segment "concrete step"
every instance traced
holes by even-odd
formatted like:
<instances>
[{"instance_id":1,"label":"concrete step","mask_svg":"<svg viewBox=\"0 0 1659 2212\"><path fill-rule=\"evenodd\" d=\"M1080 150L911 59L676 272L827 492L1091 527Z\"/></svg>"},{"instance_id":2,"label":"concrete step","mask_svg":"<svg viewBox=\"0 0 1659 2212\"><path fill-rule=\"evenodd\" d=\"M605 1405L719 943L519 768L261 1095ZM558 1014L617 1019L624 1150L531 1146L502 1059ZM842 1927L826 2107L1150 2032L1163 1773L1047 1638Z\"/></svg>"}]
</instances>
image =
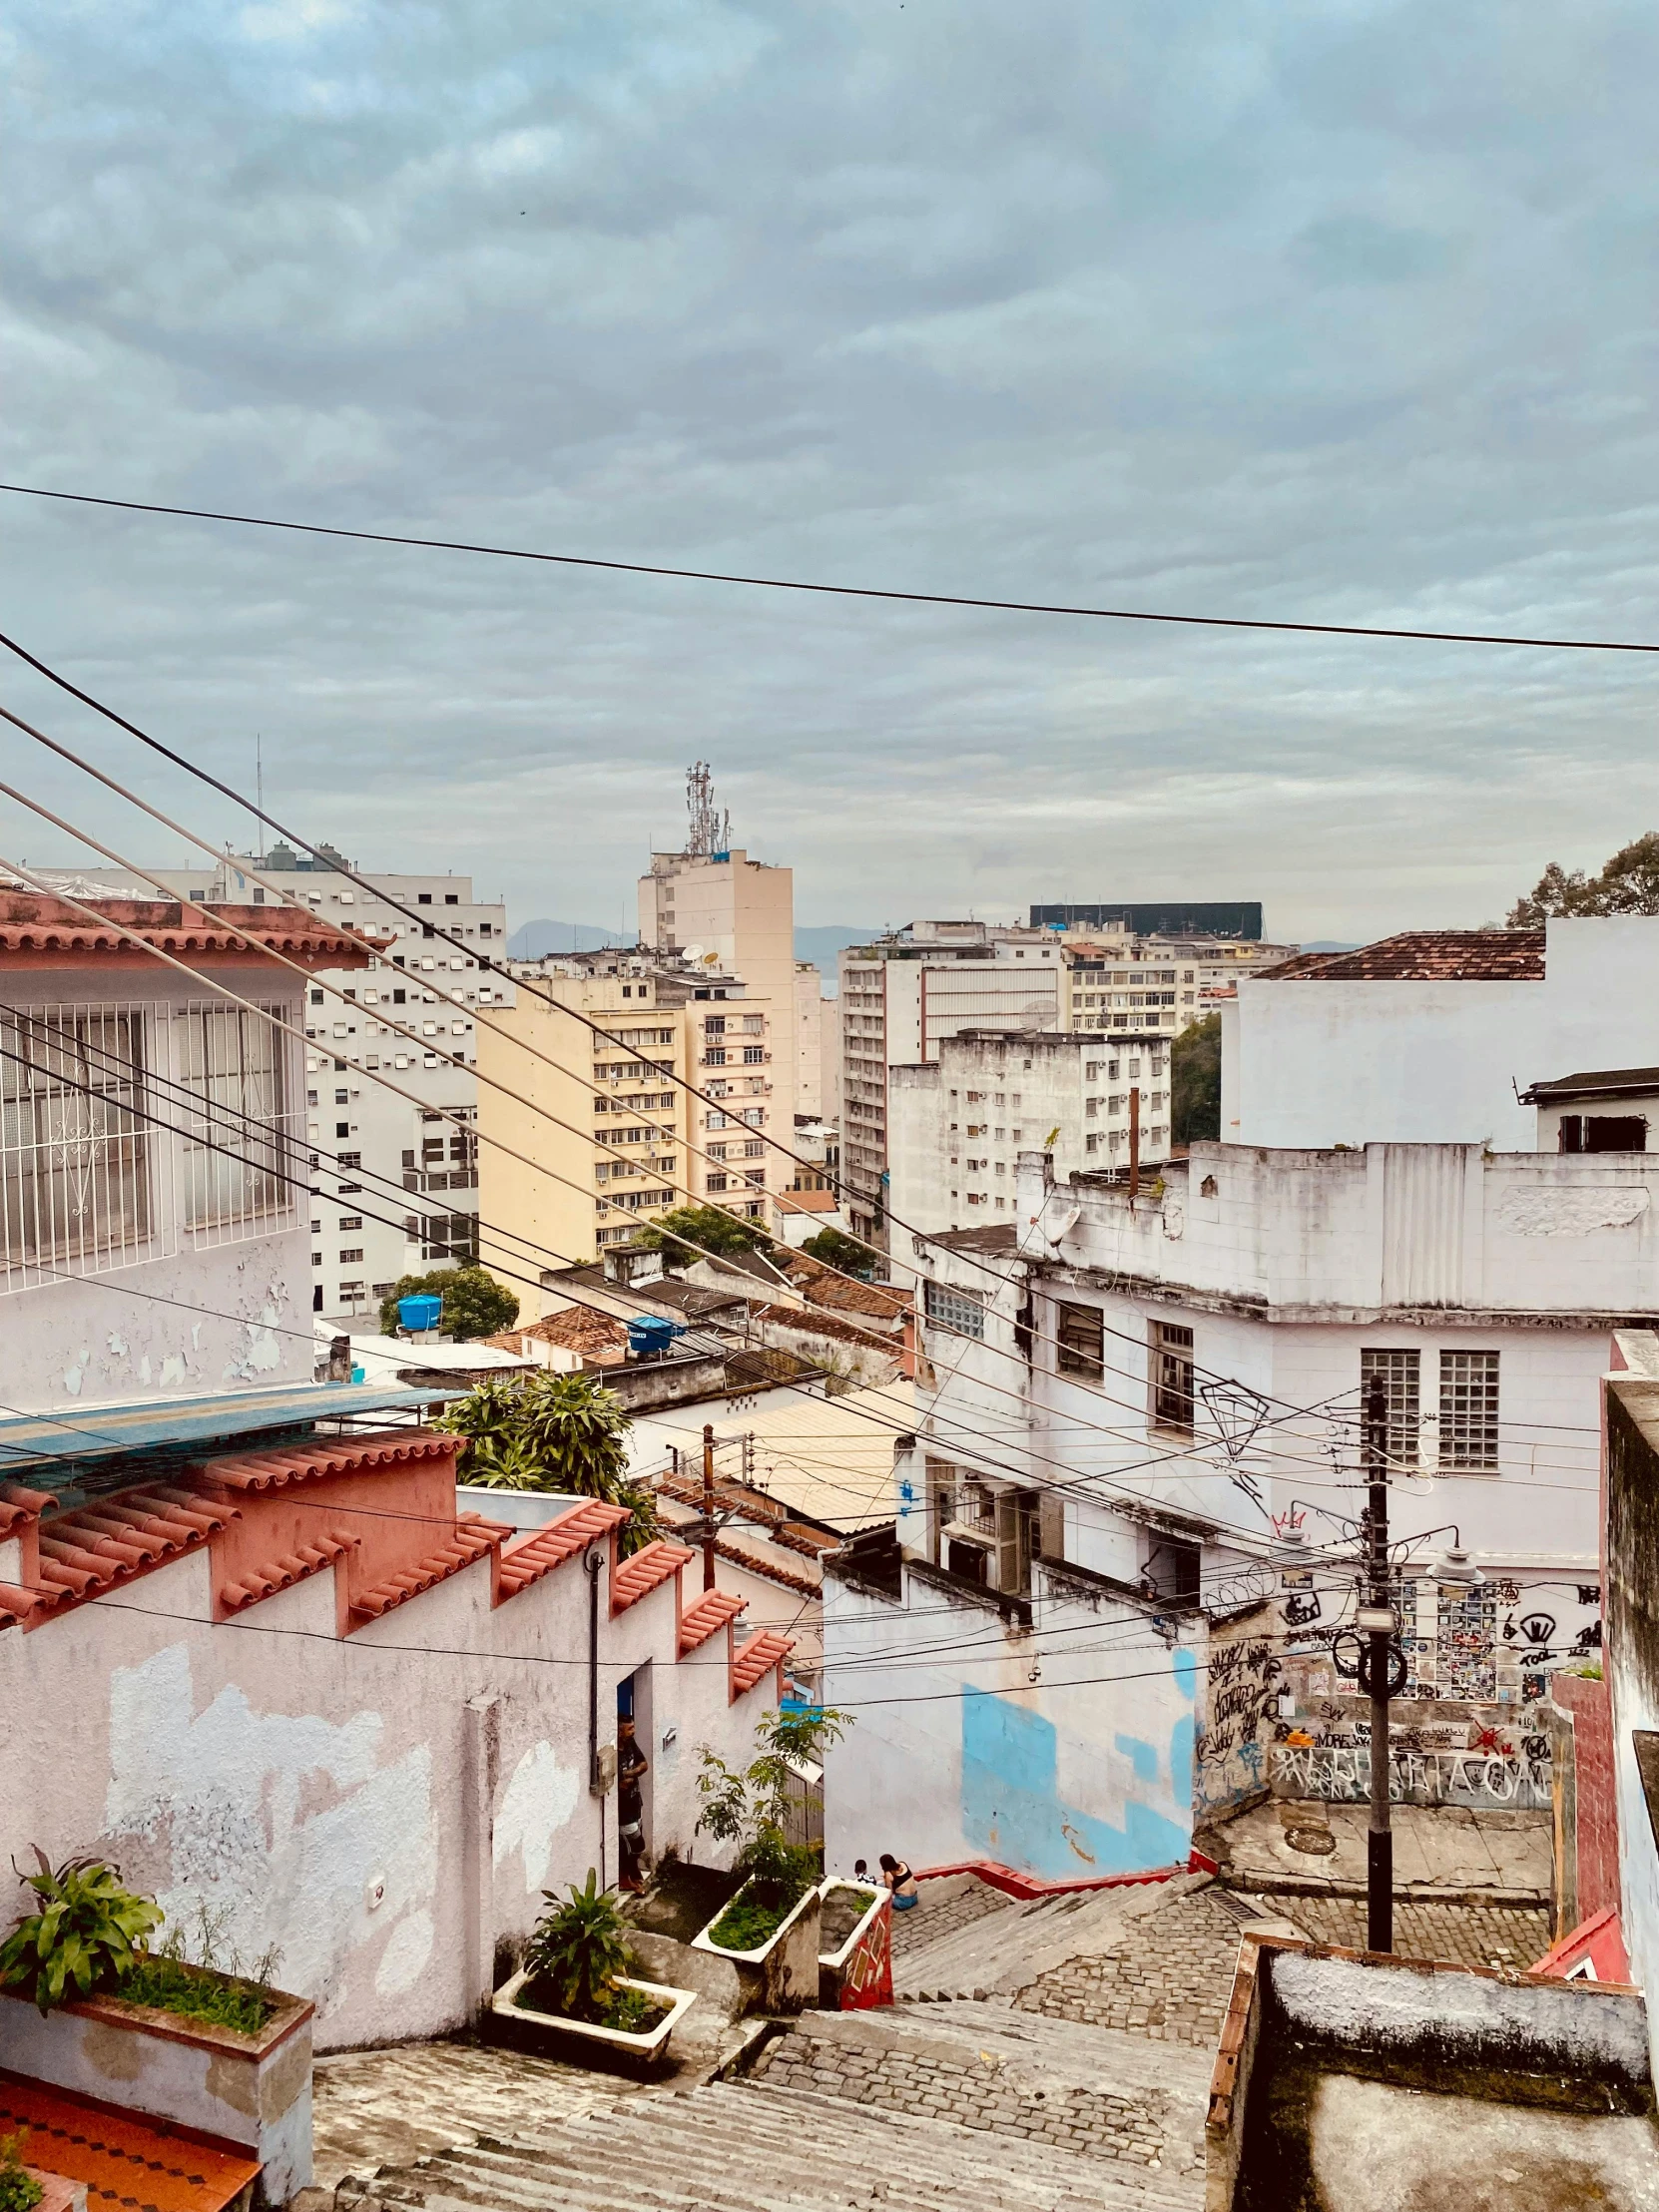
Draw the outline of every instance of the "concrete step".
<instances>
[{"instance_id":1,"label":"concrete step","mask_svg":"<svg viewBox=\"0 0 1659 2212\"><path fill-rule=\"evenodd\" d=\"M1021 1904L953 1932L894 1960L894 1998L964 1998L1017 1992L1043 1973L1079 1955L1100 1955L1113 1948L1142 1921L1210 1879L1204 1876L1181 1876L1167 1882L1059 1895Z\"/></svg>"},{"instance_id":2,"label":"concrete step","mask_svg":"<svg viewBox=\"0 0 1659 2212\"><path fill-rule=\"evenodd\" d=\"M829 2212L879 2206L882 2212L1198 2212L1203 2178L1147 2171L941 2120L769 2087L762 2082L714 2085L669 2096L646 2096L576 2120L532 2146L491 2137L405 2168L384 2170L362 2189L343 2185L335 2201L341 2208L410 2207L425 2212Z\"/></svg>"}]
</instances>

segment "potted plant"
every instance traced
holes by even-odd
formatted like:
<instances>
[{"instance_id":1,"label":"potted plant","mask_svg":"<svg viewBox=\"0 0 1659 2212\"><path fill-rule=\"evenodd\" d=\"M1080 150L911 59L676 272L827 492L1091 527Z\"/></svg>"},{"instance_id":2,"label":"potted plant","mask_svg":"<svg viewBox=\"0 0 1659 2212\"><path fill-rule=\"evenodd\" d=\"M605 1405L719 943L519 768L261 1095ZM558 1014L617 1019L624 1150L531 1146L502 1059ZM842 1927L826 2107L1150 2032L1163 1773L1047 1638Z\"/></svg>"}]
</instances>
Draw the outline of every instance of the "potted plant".
<instances>
[{"instance_id":1,"label":"potted plant","mask_svg":"<svg viewBox=\"0 0 1659 2212\"><path fill-rule=\"evenodd\" d=\"M843 1877L831 1877L821 1884L820 2007L828 2010L848 2010L868 2008L892 2002L890 1897L885 1887Z\"/></svg>"},{"instance_id":2,"label":"potted plant","mask_svg":"<svg viewBox=\"0 0 1659 2212\"><path fill-rule=\"evenodd\" d=\"M191 1938L180 1926L155 1949L147 1941L165 1923L159 1906L124 1886L118 1867L94 1858L71 1859L55 1868L37 1848L38 1872L22 1878L32 1897L0 1948L0 2068L202 2131L248 2150L269 2200L279 2203L310 2182L310 2003L270 1986L274 1954L246 1969L238 1953L218 1963L226 1917L199 1910L194 1935L199 1960L187 1956ZM180 2044L201 2051L199 2062L180 2063Z\"/></svg>"},{"instance_id":3,"label":"potted plant","mask_svg":"<svg viewBox=\"0 0 1659 2212\"><path fill-rule=\"evenodd\" d=\"M800 1769L824 1741L838 1741L848 1717L829 1707L764 1713L756 1729L756 1757L740 1771L704 1745L698 1787L704 1803L696 1826L720 1842L737 1844L736 1865L746 1881L724 1910L694 1938L694 1947L725 1957L738 1967L750 2010L790 2011L818 2002L821 1854L819 1847L789 1841L791 1818L808 1807L797 1792Z\"/></svg>"},{"instance_id":4,"label":"potted plant","mask_svg":"<svg viewBox=\"0 0 1659 2212\"><path fill-rule=\"evenodd\" d=\"M630 1976L626 1929L613 1891L598 1889L596 1871L590 1867L584 1887L572 1884L563 1902L551 1891L542 1892L549 1908L540 1916L525 1952L524 1964L491 1999L491 2012L499 2030L516 2040L550 2039L565 2046L582 2045L653 2065L664 2057L672 2031L696 2000L696 1993Z\"/></svg>"}]
</instances>

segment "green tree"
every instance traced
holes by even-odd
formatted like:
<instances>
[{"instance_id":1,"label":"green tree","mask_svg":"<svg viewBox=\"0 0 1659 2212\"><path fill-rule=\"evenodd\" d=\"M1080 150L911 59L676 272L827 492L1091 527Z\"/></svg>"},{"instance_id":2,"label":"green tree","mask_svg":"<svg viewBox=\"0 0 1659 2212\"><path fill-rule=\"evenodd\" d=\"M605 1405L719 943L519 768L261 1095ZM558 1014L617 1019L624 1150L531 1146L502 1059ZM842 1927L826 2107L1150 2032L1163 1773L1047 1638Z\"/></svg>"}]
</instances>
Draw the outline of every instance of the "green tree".
<instances>
[{"instance_id":1,"label":"green tree","mask_svg":"<svg viewBox=\"0 0 1659 2212\"><path fill-rule=\"evenodd\" d=\"M1220 1138L1222 1027L1220 1012L1205 1016L1190 1025L1175 1039L1171 1049L1171 1073L1172 1141L1179 1143Z\"/></svg>"},{"instance_id":2,"label":"green tree","mask_svg":"<svg viewBox=\"0 0 1659 2212\"><path fill-rule=\"evenodd\" d=\"M642 1228L632 1240L632 1250L664 1251L679 1264L692 1263L704 1253L737 1254L770 1248L774 1240L759 1222L740 1219L716 1206L689 1206L677 1208Z\"/></svg>"},{"instance_id":3,"label":"green tree","mask_svg":"<svg viewBox=\"0 0 1659 2212\"><path fill-rule=\"evenodd\" d=\"M828 1227L803 1242L800 1250L807 1256L843 1273L871 1280L878 1267L878 1256L867 1246L833 1227Z\"/></svg>"},{"instance_id":4,"label":"green tree","mask_svg":"<svg viewBox=\"0 0 1659 2212\"><path fill-rule=\"evenodd\" d=\"M1540 927L1551 916L1659 914L1659 832L1647 832L1616 852L1593 877L1580 870L1566 871L1556 862L1549 863L1532 891L1518 900L1507 917L1509 927Z\"/></svg>"},{"instance_id":5,"label":"green tree","mask_svg":"<svg viewBox=\"0 0 1659 2212\"><path fill-rule=\"evenodd\" d=\"M629 1479L627 1435L631 1422L618 1397L591 1375L542 1373L527 1377L512 1376L486 1381L449 1405L433 1425L467 1439L460 1472L465 1483L493 1488L584 1495L625 1506L633 1517L622 1532L622 1552L627 1556L659 1534L653 1493Z\"/></svg>"},{"instance_id":6,"label":"green tree","mask_svg":"<svg viewBox=\"0 0 1659 2212\"><path fill-rule=\"evenodd\" d=\"M437 1268L421 1275L410 1275L400 1278L380 1307L381 1334L394 1335L398 1325L397 1301L408 1296L438 1294L443 1300L441 1330L455 1341L468 1341L509 1329L518 1318L520 1300L480 1266Z\"/></svg>"}]
</instances>

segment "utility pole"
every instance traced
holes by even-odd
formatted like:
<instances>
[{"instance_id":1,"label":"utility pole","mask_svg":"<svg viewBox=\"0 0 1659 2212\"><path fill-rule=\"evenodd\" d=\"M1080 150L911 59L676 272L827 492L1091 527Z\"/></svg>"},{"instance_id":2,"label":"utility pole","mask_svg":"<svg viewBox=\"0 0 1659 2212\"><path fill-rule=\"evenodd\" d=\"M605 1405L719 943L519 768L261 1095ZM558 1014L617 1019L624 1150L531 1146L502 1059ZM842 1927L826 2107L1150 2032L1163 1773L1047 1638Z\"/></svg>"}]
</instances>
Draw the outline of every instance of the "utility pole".
<instances>
[{"instance_id":1,"label":"utility pole","mask_svg":"<svg viewBox=\"0 0 1659 2212\"><path fill-rule=\"evenodd\" d=\"M715 1436L712 1424L705 1423L703 1433L703 1511L704 1591L713 1591L716 1587L715 1455Z\"/></svg>"},{"instance_id":2,"label":"utility pole","mask_svg":"<svg viewBox=\"0 0 1659 2212\"><path fill-rule=\"evenodd\" d=\"M1379 1952L1392 1952L1392 1842L1390 1817L1389 1676L1393 1655L1393 1616L1390 1598L1387 1525L1388 1455L1387 1395L1382 1376L1372 1376L1363 1414L1363 1453L1368 1479L1369 1590L1367 1603L1360 1608L1358 1625L1368 1639L1366 1651L1371 1702L1370 1793L1368 1844L1368 1949Z\"/></svg>"}]
</instances>

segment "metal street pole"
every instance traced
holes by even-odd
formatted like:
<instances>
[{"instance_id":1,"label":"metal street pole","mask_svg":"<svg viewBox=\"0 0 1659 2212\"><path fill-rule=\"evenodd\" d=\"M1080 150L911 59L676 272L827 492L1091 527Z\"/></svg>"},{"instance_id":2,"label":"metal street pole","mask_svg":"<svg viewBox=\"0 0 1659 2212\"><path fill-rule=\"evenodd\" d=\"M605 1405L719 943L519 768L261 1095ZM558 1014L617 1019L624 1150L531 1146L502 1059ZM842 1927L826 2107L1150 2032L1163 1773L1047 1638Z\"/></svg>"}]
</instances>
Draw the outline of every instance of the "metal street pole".
<instances>
[{"instance_id":1,"label":"metal street pole","mask_svg":"<svg viewBox=\"0 0 1659 2212\"><path fill-rule=\"evenodd\" d=\"M1392 1842L1390 1816L1389 1689L1393 1624L1389 1585L1387 1522L1387 1398L1382 1377L1373 1376L1364 1408L1363 1448L1369 1487L1369 1601L1360 1611L1359 1626L1368 1636L1371 1707L1370 1806L1368 1841L1368 1949L1381 1952L1392 1951Z\"/></svg>"},{"instance_id":2,"label":"metal street pole","mask_svg":"<svg viewBox=\"0 0 1659 2212\"><path fill-rule=\"evenodd\" d=\"M705 1424L703 1434L703 1523L704 1589L711 1592L716 1586L715 1439L713 1424Z\"/></svg>"}]
</instances>

